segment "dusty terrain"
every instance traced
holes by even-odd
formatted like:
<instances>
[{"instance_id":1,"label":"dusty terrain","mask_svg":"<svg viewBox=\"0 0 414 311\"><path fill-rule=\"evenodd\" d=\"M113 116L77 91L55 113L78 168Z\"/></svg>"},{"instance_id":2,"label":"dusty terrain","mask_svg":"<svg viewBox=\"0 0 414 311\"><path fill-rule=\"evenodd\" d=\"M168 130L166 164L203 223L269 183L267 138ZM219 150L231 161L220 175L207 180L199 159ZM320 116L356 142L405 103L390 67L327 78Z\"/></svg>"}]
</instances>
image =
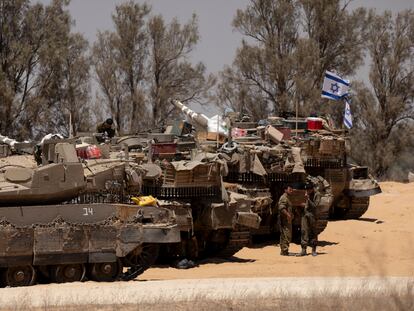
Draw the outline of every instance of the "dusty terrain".
<instances>
[{"instance_id":1,"label":"dusty terrain","mask_svg":"<svg viewBox=\"0 0 414 311\"><path fill-rule=\"evenodd\" d=\"M409 293L405 301L411 304L414 291L414 183L405 184L387 182L381 184L383 193L373 197L368 211L361 219L330 222L327 228L320 236L319 257L281 257L277 246L273 244L241 249L232 260L208 260L189 270L182 270L166 267L151 268L133 282L100 283L90 282L82 283L39 285L29 288L10 288L0 289L0 309L24 310L34 306L41 309L59 308L65 306L66 310L76 309L76 305L82 305L88 309L102 308L115 309L120 305L136 310L137 306L156 306L161 310L173 308L169 303L177 303L184 310L194 309L194 303L186 309L185 303L197 302L197 307L201 310L217 309L210 303L224 300L223 305L216 305L219 309L233 305L238 309L249 300L250 306L247 310L255 309L254 304L259 303L262 308L265 296L270 310L285 294L306 297L311 289L318 292L326 298L326 292L334 291L341 295L348 293L365 297L364 290L380 296L388 290ZM291 251L299 252L300 245L291 245ZM211 301L200 308L199 301ZM339 305L335 299L332 305ZM358 300L365 302L364 297ZM254 302L251 297L259 300Z\"/></svg>"},{"instance_id":2,"label":"dusty terrain","mask_svg":"<svg viewBox=\"0 0 414 311\"><path fill-rule=\"evenodd\" d=\"M201 278L245 277L332 276L414 276L414 183L408 184L386 182L381 184L383 192L371 198L370 209L358 220L334 221L329 223L326 229L319 237L321 247L318 248L319 257L283 257L279 255L280 250L276 245L260 246L253 248L244 248L235 255L234 261L227 261L218 260L200 264L197 268L186 270L179 270L171 268L152 268L139 277L141 280L167 279ZM289 251L300 252L300 246L292 244Z\"/></svg>"}]
</instances>

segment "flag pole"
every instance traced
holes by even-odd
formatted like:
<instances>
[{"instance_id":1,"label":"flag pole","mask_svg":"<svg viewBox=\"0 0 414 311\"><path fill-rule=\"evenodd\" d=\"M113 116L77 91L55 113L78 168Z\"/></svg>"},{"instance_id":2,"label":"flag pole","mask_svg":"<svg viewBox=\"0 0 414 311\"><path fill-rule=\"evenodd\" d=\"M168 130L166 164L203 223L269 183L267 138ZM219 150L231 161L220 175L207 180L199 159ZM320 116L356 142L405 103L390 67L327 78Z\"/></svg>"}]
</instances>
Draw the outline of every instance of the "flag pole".
<instances>
[{"instance_id":1,"label":"flag pole","mask_svg":"<svg viewBox=\"0 0 414 311\"><path fill-rule=\"evenodd\" d=\"M296 100L296 138L298 135L298 100Z\"/></svg>"},{"instance_id":2,"label":"flag pole","mask_svg":"<svg viewBox=\"0 0 414 311\"><path fill-rule=\"evenodd\" d=\"M218 116L217 121L217 126L216 141L216 147L218 150L219 146L219 127L220 117L221 116L217 115Z\"/></svg>"},{"instance_id":3,"label":"flag pole","mask_svg":"<svg viewBox=\"0 0 414 311\"><path fill-rule=\"evenodd\" d=\"M345 114L344 112L343 117L341 128L344 133L345 131ZM346 105L346 101L344 96L342 99L343 105L343 111L345 112Z\"/></svg>"},{"instance_id":4,"label":"flag pole","mask_svg":"<svg viewBox=\"0 0 414 311\"><path fill-rule=\"evenodd\" d=\"M72 114L69 110L69 138L73 138L73 133L72 118Z\"/></svg>"}]
</instances>

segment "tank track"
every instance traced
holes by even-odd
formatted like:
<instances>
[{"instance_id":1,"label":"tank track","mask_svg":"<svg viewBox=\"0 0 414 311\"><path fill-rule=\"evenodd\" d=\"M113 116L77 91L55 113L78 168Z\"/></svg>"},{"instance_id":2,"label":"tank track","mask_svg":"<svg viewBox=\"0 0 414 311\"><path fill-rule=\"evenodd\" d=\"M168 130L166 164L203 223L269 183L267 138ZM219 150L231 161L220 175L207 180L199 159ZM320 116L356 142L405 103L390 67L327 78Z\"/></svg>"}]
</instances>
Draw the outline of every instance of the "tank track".
<instances>
[{"instance_id":1,"label":"tank track","mask_svg":"<svg viewBox=\"0 0 414 311\"><path fill-rule=\"evenodd\" d=\"M327 199L329 200L324 200L324 203L322 203L317 214L316 225L317 234L319 235L321 233L325 230L328 224L330 212L330 209L332 204L332 200ZM324 198L328 198L332 197L328 194L325 194Z\"/></svg>"},{"instance_id":2,"label":"tank track","mask_svg":"<svg viewBox=\"0 0 414 311\"><path fill-rule=\"evenodd\" d=\"M0 288L6 286L28 286L37 284L56 283L63 283L77 281L93 280L99 282L118 281L122 280L127 281L135 278L153 265L158 255L158 245L154 244L143 244L141 253L127 258L119 258L114 262L108 262L100 264L91 264L86 261L82 263L66 264L59 263L35 264L22 263L22 265L0 266ZM19 234L18 238L30 238L30 233L37 228L46 229L63 228L62 226L73 229L85 227L91 227L96 228L100 226L113 225L121 221L117 216L111 216L103 220L88 224L86 223L74 223L66 220L59 216L52 221L44 224L34 223L30 225L16 225L10 222L4 217L0 218L0 229L5 230L15 230L15 234ZM135 217L127 221L128 224L142 224L141 217ZM98 268L104 265L110 267L112 271L107 274L103 274ZM74 275L66 278L62 277L63 270ZM130 267L126 272L121 273L125 263ZM15 275L19 276L16 279Z\"/></svg>"},{"instance_id":3,"label":"tank track","mask_svg":"<svg viewBox=\"0 0 414 311\"><path fill-rule=\"evenodd\" d=\"M230 233L228 242L225 247L218 252L216 256L222 258L228 258L234 255L235 254L244 247L249 246L251 242L251 236L250 231L245 228L236 228Z\"/></svg>"},{"instance_id":4,"label":"tank track","mask_svg":"<svg viewBox=\"0 0 414 311\"><path fill-rule=\"evenodd\" d=\"M355 197L351 197L350 200L350 208L345 211L342 217L342 219L357 219L361 217L368 210L369 204L369 197L363 197L359 198Z\"/></svg>"},{"instance_id":5,"label":"tank track","mask_svg":"<svg viewBox=\"0 0 414 311\"><path fill-rule=\"evenodd\" d=\"M158 258L159 254L159 246L155 244L144 244L142 251L139 256L135 256L124 258L124 260L131 267L125 272L120 275L120 280L127 281L133 280L139 275L143 273L153 265L154 265Z\"/></svg>"},{"instance_id":6,"label":"tank track","mask_svg":"<svg viewBox=\"0 0 414 311\"><path fill-rule=\"evenodd\" d=\"M318 235L323 232L326 228L328 224L329 214L329 210L328 210L318 214L318 217L316 223L316 227L317 233Z\"/></svg>"}]
</instances>

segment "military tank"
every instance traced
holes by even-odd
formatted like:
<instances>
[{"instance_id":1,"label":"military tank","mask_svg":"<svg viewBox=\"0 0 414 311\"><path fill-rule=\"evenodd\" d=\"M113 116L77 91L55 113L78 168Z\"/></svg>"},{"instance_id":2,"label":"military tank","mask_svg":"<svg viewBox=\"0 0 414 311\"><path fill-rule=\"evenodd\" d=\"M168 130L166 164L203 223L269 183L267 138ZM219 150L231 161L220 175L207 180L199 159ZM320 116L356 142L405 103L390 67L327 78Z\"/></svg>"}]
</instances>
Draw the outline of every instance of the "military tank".
<instances>
[{"instance_id":1,"label":"military tank","mask_svg":"<svg viewBox=\"0 0 414 311\"><path fill-rule=\"evenodd\" d=\"M255 208L252 210L259 214L263 220L259 229L251 231L255 235L266 235L278 233L277 218L278 214L277 209L277 202L282 194L285 185L290 185L294 188L294 192L290 196L296 216L293 221L294 233L296 237L300 236L301 219L300 212L302 204L306 202L305 191L305 184L309 180L324 198L318 206L318 216L317 225L319 233L323 231L327 226L329 215L329 210L333 201L329 185L321 176L316 180L310 180L310 176L307 175L300 155L301 150L288 144L280 143L276 145L270 142L265 139L253 145L250 143L245 145L241 140L237 149L233 152L231 164L229 164L229 174L224 180L233 184L236 184L239 192L247 194L255 200Z\"/></svg>"},{"instance_id":2,"label":"military tank","mask_svg":"<svg viewBox=\"0 0 414 311\"><path fill-rule=\"evenodd\" d=\"M243 195L226 190L222 185L222 178L225 162L213 155L214 159L202 156L192 159L191 155L196 147L195 142L188 125L183 122L176 122L168 126L165 133L149 133L134 135L127 138L114 138L105 146L101 144L99 148L109 150L109 154L100 159L84 159L85 175L88 181L89 175L94 175L94 182L87 182L89 191L85 194L89 200L93 192L92 200L100 200L100 193L95 189L102 189L103 183L111 187L111 194L117 194L120 181L108 185L108 180L117 180L111 175L120 175L115 172L119 169L122 174L125 170L121 163L128 163L131 167L136 166L137 157L127 161L133 151L133 146L138 144L135 138L148 139L139 143L143 148L142 157L137 161L144 164L138 166L143 170L141 193L145 196L151 196L156 198L156 205L169 210L174 213L181 235L180 243L165 245L161 248L160 261L170 263L179 258L189 258L193 259L204 258L211 256L229 257L245 246L250 245L250 235L249 228L258 226L260 220L259 216L251 211L252 200ZM124 148L122 155L124 161L120 162L117 158L119 148ZM109 175L99 174L103 177L96 176L95 171L101 171L104 165L107 169L102 170ZM93 138L82 138L83 142L90 145L94 142ZM122 142L131 141L122 147ZM95 187L94 183L102 185ZM125 196L119 193L118 197Z\"/></svg>"},{"instance_id":3,"label":"military tank","mask_svg":"<svg viewBox=\"0 0 414 311\"><path fill-rule=\"evenodd\" d=\"M102 165L94 170L79 162L73 143L56 140L44 142L42 153L43 165L37 166L29 161L24 162L11 156L1 159L0 177L0 281L2 286L23 286L32 285L38 282L65 282L82 281L86 279L101 281L129 280L139 275L155 262L160 244L176 244L180 242L180 235L173 212L165 208L125 204L131 191L138 191L141 169L119 162L108 167ZM89 170L91 174L85 177L84 170Z\"/></svg>"},{"instance_id":4,"label":"military tank","mask_svg":"<svg viewBox=\"0 0 414 311\"><path fill-rule=\"evenodd\" d=\"M257 123L248 121L238 122L236 113L230 113L224 118L209 118L193 111L181 103L173 100L172 104L186 115L187 121L194 124L197 130L198 148L206 153L211 152L220 157L225 163L227 172L222 177L224 186L229 190L245 196L252 201L252 211L260 216L262 220L259 227L250 229L251 235L268 235L277 232L277 203L282 193L285 184L295 185L295 192L292 198L298 208L305 200L305 194L304 185L306 181L306 174L300 154L300 149L293 146L279 138L274 140L265 127L258 127ZM320 212L320 222L318 226L321 231L326 227L331 200L327 200L325 204L318 207L324 212ZM296 217L295 222L298 234L300 234L300 217ZM216 121L214 125L208 124Z\"/></svg>"},{"instance_id":5,"label":"military tank","mask_svg":"<svg viewBox=\"0 0 414 311\"><path fill-rule=\"evenodd\" d=\"M349 149L347 146L347 138L344 131L340 130L336 131L329 128L326 124L323 129L323 120L319 118L311 118L313 123L320 119L320 125L315 128L308 129L308 120L301 121L303 130L297 142L302 151L302 156L306 171L313 176L321 176L327 180L331 186L334 197L334 201L330 210L330 217L336 219L356 219L360 217L368 210L369 204L370 196L380 193L381 189L378 183L369 173L368 167L348 163L348 157Z\"/></svg>"},{"instance_id":6,"label":"military tank","mask_svg":"<svg viewBox=\"0 0 414 311\"><path fill-rule=\"evenodd\" d=\"M222 182L222 177L225 172L225 162L219 159L212 159L203 155L194 160L170 161L165 160L157 164L147 164L142 166L152 173L144 175L142 193L160 198L160 205L174 211L181 233L182 243L174 249L170 247L166 252L166 256L173 257L201 258L211 256L229 257L245 246L250 245L250 228L258 228L261 218L251 210L253 201L246 196L226 190Z\"/></svg>"}]
</instances>

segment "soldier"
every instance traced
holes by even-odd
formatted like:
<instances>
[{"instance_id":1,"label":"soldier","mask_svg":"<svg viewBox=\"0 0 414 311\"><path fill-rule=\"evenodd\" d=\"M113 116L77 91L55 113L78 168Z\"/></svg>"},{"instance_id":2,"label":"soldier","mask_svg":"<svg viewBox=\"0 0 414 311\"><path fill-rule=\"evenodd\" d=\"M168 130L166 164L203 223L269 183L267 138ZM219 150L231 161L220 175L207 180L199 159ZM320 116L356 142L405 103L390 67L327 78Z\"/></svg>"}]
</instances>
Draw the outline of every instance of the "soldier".
<instances>
[{"instance_id":1,"label":"soldier","mask_svg":"<svg viewBox=\"0 0 414 311\"><path fill-rule=\"evenodd\" d=\"M317 234L317 230L316 223L317 225L316 213L317 207L319 204L321 197L318 191L315 191L314 185L310 181L306 185L306 189L307 201L306 206L302 213L301 218L301 244L302 250L299 256L307 256L307 246L312 246L312 256L317 256L316 249L318 238Z\"/></svg>"},{"instance_id":2,"label":"soldier","mask_svg":"<svg viewBox=\"0 0 414 311\"><path fill-rule=\"evenodd\" d=\"M284 194L280 198L278 204L279 217L280 239L281 256L291 256L294 254L289 253L289 245L291 241L292 235L293 206L289 198L293 191L292 187L289 185L285 185L284 190Z\"/></svg>"},{"instance_id":3,"label":"soldier","mask_svg":"<svg viewBox=\"0 0 414 311\"><path fill-rule=\"evenodd\" d=\"M115 129L113 129L113 120L110 118L108 118L102 123L97 126L97 133L106 134L107 138L111 138L115 136Z\"/></svg>"}]
</instances>

